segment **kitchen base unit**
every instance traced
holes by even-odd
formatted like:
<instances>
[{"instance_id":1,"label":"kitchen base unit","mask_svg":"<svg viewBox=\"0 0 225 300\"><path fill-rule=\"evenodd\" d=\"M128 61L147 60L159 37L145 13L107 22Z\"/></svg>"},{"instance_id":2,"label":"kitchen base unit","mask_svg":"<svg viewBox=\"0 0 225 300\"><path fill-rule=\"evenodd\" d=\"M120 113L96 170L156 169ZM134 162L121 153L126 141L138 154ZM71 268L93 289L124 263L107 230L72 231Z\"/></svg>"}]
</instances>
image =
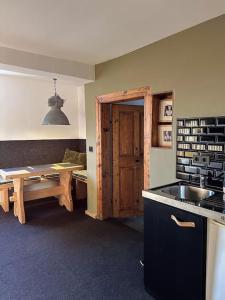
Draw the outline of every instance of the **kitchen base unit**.
<instances>
[{"instance_id":1,"label":"kitchen base unit","mask_svg":"<svg viewBox=\"0 0 225 300\"><path fill-rule=\"evenodd\" d=\"M209 219L208 221L207 244L207 271L206 282L207 286L206 291L206 300L225 300L225 224Z\"/></svg>"},{"instance_id":2,"label":"kitchen base unit","mask_svg":"<svg viewBox=\"0 0 225 300\"><path fill-rule=\"evenodd\" d=\"M146 290L157 300L205 300L206 257L207 225L207 218L176 208L145 198L144 204L144 279Z\"/></svg>"}]
</instances>

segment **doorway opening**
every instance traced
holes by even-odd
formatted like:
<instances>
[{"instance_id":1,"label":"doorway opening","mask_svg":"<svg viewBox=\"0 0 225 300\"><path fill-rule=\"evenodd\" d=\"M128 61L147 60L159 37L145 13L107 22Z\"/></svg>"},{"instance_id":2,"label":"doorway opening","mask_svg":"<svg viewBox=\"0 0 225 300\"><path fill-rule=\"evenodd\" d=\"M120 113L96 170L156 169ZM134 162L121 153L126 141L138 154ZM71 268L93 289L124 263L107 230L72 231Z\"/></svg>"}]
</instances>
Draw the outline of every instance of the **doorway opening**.
<instances>
[{"instance_id":1,"label":"doorway opening","mask_svg":"<svg viewBox=\"0 0 225 300\"><path fill-rule=\"evenodd\" d=\"M123 91L96 97L96 118L97 144L96 148L97 152L97 218L102 219L113 217L124 217L141 215L143 211L143 206L141 194L142 188L146 189L150 188L150 157L152 130L152 99L150 86L142 88ZM129 105L135 100L140 102L142 99L144 105Z\"/></svg>"}]
</instances>

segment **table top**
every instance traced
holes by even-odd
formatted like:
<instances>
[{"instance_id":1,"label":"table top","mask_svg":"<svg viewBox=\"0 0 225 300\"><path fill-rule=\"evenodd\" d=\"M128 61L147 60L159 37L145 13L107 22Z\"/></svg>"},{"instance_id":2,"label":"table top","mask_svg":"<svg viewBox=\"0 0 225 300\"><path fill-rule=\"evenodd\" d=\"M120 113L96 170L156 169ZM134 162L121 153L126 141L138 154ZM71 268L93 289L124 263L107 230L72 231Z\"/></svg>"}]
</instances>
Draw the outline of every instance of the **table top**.
<instances>
[{"instance_id":1,"label":"table top","mask_svg":"<svg viewBox=\"0 0 225 300\"><path fill-rule=\"evenodd\" d=\"M48 164L44 165L28 166L15 168L1 169L0 170L0 175L5 179L25 178L35 176L39 176L43 175L60 173L68 171L80 170L83 169L83 166L70 163L57 163L55 164Z\"/></svg>"}]
</instances>

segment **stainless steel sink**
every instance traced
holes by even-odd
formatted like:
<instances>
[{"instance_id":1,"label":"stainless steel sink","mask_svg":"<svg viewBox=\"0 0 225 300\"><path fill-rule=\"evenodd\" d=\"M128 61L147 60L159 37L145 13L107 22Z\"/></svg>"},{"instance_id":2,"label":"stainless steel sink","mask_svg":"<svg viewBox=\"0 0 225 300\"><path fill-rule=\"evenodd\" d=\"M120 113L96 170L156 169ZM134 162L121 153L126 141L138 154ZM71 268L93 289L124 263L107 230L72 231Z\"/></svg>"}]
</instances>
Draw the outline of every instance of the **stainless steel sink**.
<instances>
[{"instance_id":1,"label":"stainless steel sink","mask_svg":"<svg viewBox=\"0 0 225 300\"><path fill-rule=\"evenodd\" d=\"M161 189L161 193L162 192L175 197L179 199L185 200L194 201L194 202L203 200L208 198L214 195L216 193L213 191L196 187L187 185L176 185L174 186L166 187Z\"/></svg>"}]
</instances>

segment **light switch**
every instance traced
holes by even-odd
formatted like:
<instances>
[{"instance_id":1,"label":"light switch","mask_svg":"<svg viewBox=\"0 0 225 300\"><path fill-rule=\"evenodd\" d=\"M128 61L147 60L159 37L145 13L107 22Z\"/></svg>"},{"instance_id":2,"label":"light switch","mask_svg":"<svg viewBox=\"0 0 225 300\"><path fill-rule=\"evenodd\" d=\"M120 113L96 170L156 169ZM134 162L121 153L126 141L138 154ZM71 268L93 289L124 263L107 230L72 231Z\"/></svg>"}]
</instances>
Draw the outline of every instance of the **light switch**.
<instances>
[{"instance_id":1,"label":"light switch","mask_svg":"<svg viewBox=\"0 0 225 300\"><path fill-rule=\"evenodd\" d=\"M89 152L93 152L93 146L89 146Z\"/></svg>"}]
</instances>

